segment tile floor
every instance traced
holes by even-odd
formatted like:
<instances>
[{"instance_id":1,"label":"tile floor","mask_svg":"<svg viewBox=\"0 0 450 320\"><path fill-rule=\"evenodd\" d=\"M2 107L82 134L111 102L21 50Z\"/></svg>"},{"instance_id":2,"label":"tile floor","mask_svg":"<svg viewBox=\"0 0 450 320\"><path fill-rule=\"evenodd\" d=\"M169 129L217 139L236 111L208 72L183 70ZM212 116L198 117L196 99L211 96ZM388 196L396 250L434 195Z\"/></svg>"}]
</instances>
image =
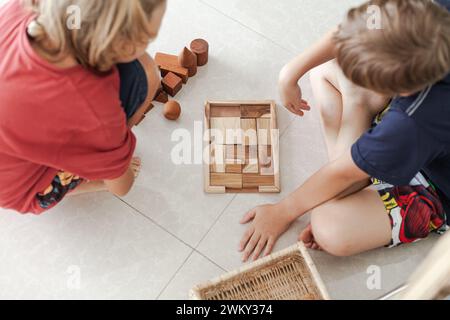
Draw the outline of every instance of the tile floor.
<instances>
[{"instance_id":1,"label":"tile floor","mask_svg":"<svg viewBox=\"0 0 450 320\"><path fill-rule=\"evenodd\" d=\"M202 165L174 165L171 160L171 151L175 143L170 139L174 129L185 129L193 135L196 121L202 121L203 102L208 99L277 99L276 81L278 73L283 64L310 44L338 22L346 10L362 0L285 0L281 1L249 0L169 0L169 9L159 38L151 47L150 52L160 51L176 53L193 38L204 37L211 43L211 61L184 88L177 98L183 105L183 117L177 122L164 121L159 105L136 131L139 140L138 155L142 157L144 166L133 192L122 200L105 193L73 197L51 212L39 217L17 215L3 210L0 215L0 298L140 299L185 299L192 286L240 266L240 257L236 250L244 228L237 223L239 219L250 207L279 199L293 190L326 161L325 147L316 110L301 119L294 117L283 109L279 109L279 125L282 129L281 160L283 194L278 196L248 195L205 195L202 190ZM323 253L313 252L313 257L332 297L336 299L372 299L380 296L404 282L435 241L428 240L417 244L392 250L382 249L351 258L334 258ZM308 223L308 216L298 221L277 245L277 250L295 243L298 232ZM367 290L368 267L373 265L381 267L382 289ZM303 83L304 96L311 100L311 92L306 78Z\"/></svg>"}]
</instances>

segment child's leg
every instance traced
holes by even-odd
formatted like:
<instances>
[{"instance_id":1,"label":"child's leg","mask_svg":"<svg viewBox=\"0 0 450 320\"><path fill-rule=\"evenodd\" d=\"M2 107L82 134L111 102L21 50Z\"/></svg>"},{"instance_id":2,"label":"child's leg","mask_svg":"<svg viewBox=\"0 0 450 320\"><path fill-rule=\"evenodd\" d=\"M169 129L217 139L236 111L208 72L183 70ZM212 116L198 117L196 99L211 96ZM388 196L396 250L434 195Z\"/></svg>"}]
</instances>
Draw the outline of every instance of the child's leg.
<instances>
[{"instance_id":1,"label":"child's leg","mask_svg":"<svg viewBox=\"0 0 450 320\"><path fill-rule=\"evenodd\" d=\"M365 89L354 85L346 78L335 61L331 61L318 67L311 72L311 82L316 102L320 110L330 160L337 158L353 144L365 131L369 129L375 116L385 108L389 99Z\"/></svg>"},{"instance_id":2,"label":"child's leg","mask_svg":"<svg viewBox=\"0 0 450 320\"><path fill-rule=\"evenodd\" d=\"M321 247L330 253L336 255L351 255L389 244L391 237L391 228L388 215L378 193L373 190L366 189L340 199L334 200L314 210L312 214L312 224L301 234L300 238L307 246L315 248ZM346 79L336 62L332 61L317 68L311 73L311 81L316 100L321 112L321 116L328 147L330 160L337 158L350 148L353 143L369 128L374 117L386 107L388 99L356 86Z\"/></svg>"},{"instance_id":3,"label":"child's leg","mask_svg":"<svg viewBox=\"0 0 450 320\"><path fill-rule=\"evenodd\" d=\"M342 98L341 94L338 90L332 83L337 83L336 74L334 71L333 63L329 62L318 67L311 71L310 76L311 83L314 96L321 115L322 124L326 141L329 159L331 159L335 152L334 150L336 145L340 129L343 111Z\"/></svg>"},{"instance_id":4,"label":"child's leg","mask_svg":"<svg viewBox=\"0 0 450 320\"><path fill-rule=\"evenodd\" d=\"M311 226L301 234L301 240L308 244L316 244L322 249L333 255L340 256L348 256L353 255L384 246L389 245L391 241L392 233L389 217L385 207L377 191L368 188L341 199L331 201L315 209L311 216Z\"/></svg>"},{"instance_id":5,"label":"child's leg","mask_svg":"<svg viewBox=\"0 0 450 320\"><path fill-rule=\"evenodd\" d=\"M67 196L79 195L82 194L98 192L107 191L106 184L102 181L87 181L89 182L84 182L82 183L75 189L70 193L67 194ZM134 173L136 178L138 177L141 167L141 159L137 157L134 157L131 162L130 166Z\"/></svg>"},{"instance_id":6,"label":"child's leg","mask_svg":"<svg viewBox=\"0 0 450 320\"><path fill-rule=\"evenodd\" d=\"M160 85L160 77L154 61L147 53L136 61L130 63L118 65L121 83L120 97L128 119L128 125L130 128L140 123L150 109L153 100Z\"/></svg>"}]
</instances>

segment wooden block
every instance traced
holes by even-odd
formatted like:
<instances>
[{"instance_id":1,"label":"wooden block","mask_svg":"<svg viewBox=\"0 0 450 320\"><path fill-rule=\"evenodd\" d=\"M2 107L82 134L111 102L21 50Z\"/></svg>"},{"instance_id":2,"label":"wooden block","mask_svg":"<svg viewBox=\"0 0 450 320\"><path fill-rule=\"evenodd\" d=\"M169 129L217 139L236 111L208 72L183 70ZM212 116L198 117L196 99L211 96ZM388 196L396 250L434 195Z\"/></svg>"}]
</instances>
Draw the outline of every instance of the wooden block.
<instances>
[{"instance_id":1,"label":"wooden block","mask_svg":"<svg viewBox=\"0 0 450 320\"><path fill-rule=\"evenodd\" d=\"M154 101L156 101L162 103L167 103L169 100L167 93L164 91L162 87L158 90L158 91L154 99Z\"/></svg>"},{"instance_id":2,"label":"wooden block","mask_svg":"<svg viewBox=\"0 0 450 320\"><path fill-rule=\"evenodd\" d=\"M254 174L258 174L259 172L258 149L257 151L258 147L256 146L245 146L245 162L244 160L245 165L243 169L243 173Z\"/></svg>"},{"instance_id":3,"label":"wooden block","mask_svg":"<svg viewBox=\"0 0 450 320\"><path fill-rule=\"evenodd\" d=\"M261 118L260 118L256 120L257 122L258 143L258 145L266 146L267 145L271 145L271 132L272 134L271 125L271 119Z\"/></svg>"},{"instance_id":4,"label":"wooden block","mask_svg":"<svg viewBox=\"0 0 450 320\"><path fill-rule=\"evenodd\" d=\"M215 173L211 173L210 180L211 178L211 186L223 186L227 188L238 189L242 189L243 183L243 175L241 174Z\"/></svg>"},{"instance_id":5,"label":"wooden block","mask_svg":"<svg viewBox=\"0 0 450 320\"><path fill-rule=\"evenodd\" d=\"M255 164L246 164L243 169L242 172L245 174L259 174L259 167L258 163L253 163Z\"/></svg>"},{"instance_id":6,"label":"wooden block","mask_svg":"<svg viewBox=\"0 0 450 320\"><path fill-rule=\"evenodd\" d=\"M240 119L241 111L241 110L240 106L213 106L211 107L210 116L213 117L231 117L235 118L239 117Z\"/></svg>"},{"instance_id":7,"label":"wooden block","mask_svg":"<svg viewBox=\"0 0 450 320\"><path fill-rule=\"evenodd\" d=\"M207 41L203 39L196 39L191 42L190 47L190 48L194 54L195 53L197 57L197 64L198 66L202 66L207 64L209 59L209 45Z\"/></svg>"},{"instance_id":8,"label":"wooden block","mask_svg":"<svg viewBox=\"0 0 450 320\"><path fill-rule=\"evenodd\" d=\"M263 105L259 106L255 105L242 105L241 108L241 117L244 118L270 118L271 112L271 106L269 105Z\"/></svg>"},{"instance_id":9,"label":"wooden block","mask_svg":"<svg viewBox=\"0 0 450 320\"><path fill-rule=\"evenodd\" d=\"M242 174L243 172L243 165L241 164L226 164L225 167L225 172L228 173Z\"/></svg>"},{"instance_id":10,"label":"wooden block","mask_svg":"<svg viewBox=\"0 0 450 320\"><path fill-rule=\"evenodd\" d=\"M197 56L191 51L187 48L185 47L179 55L178 58L179 65L183 67L188 69L188 73L189 77L192 77L196 75L197 71Z\"/></svg>"},{"instance_id":11,"label":"wooden block","mask_svg":"<svg viewBox=\"0 0 450 320\"><path fill-rule=\"evenodd\" d=\"M258 144L257 128L257 124L256 119L241 119L241 128L243 137L242 138L242 142L244 146L257 146Z\"/></svg>"},{"instance_id":12,"label":"wooden block","mask_svg":"<svg viewBox=\"0 0 450 320\"><path fill-rule=\"evenodd\" d=\"M242 137L240 129L240 118L234 117L225 117L221 118L211 117L210 122L211 132L211 136L214 137L214 143L219 144L233 145L242 144Z\"/></svg>"},{"instance_id":13,"label":"wooden block","mask_svg":"<svg viewBox=\"0 0 450 320\"><path fill-rule=\"evenodd\" d=\"M222 145L213 144L212 146L211 144L211 172L216 173L224 173L226 172L225 161L225 147L226 146Z\"/></svg>"},{"instance_id":14,"label":"wooden block","mask_svg":"<svg viewBox=\"0 0 450 320\"><path fill-rule=\"evenodd\" d=\"M245 164L258 163L258 147L256 146L245 146Z\"/></svg>"},{"instance_id":15,"label":"wooden block","mask_svg":"<svg viewBox=\"0 0 450 320\"><path fill-rule=\"evenodd\" d=\"M275 174L274 169L274 163L272 157L272 146L259 146L258 149L258 155L260 174L264 176L272 176Z\"/></svg>"},{"instance_id":16,"label":"wooden block","mask_svg":"<svg viewBox=\"0 0 450 320\"><path fill-rule=\"evenodd\" d=\"M257 174L244 174L242 177L243 188L253 188L265 186L274 186L275 182L275 177L273 176L261 176Z\"/></svg>"},{"instance_id":17,"label":"wooden block","mask_svg":"<svg viewBox=\"0 0 450 320\"><path fill-rule=\"evenodd\" d=\"M246 194L255 193L259 193L259 188L255 187L257 188L251 188L233 189L227 189L226 192L227 193Z\"/></svg>"},{"instance_id":18,"label":"wooden block","mask_svg":"<svg viewBox=\"0 0 450 320\"><path fill-rule=\"evenodd\" d=\"M185 68L180 65L178 60L178 56L162 53L156 53L155 58L155 63L159 68L163 77L165 76L170 72L175 74L182 79L183 83L187 83L189 76L189 69Z\"/></svg>"},{"instance_id":19,"label":"wooden block","mask_svg":"<svg viewBox=\"0 0 450 320\"><path fill-rule=\"evenodd\" d=\"M170 72L163 78L162 83L162 85L164 89L164 91L173 97L181 90L182 86L182 79L175 74L171 72Z\"/></svg>"},{"instance_id":20,"label":"wooden block","mask_svg":"<svg viewBox=\"0 0 450 320\"><path fill-rule=\"evenodd\" d=\"M244 149L242 145L226 145L225 148L225 163L228 164L236 164L240 165L244 164L245 160L245 154Z\"/></svg>"}]
</instances>

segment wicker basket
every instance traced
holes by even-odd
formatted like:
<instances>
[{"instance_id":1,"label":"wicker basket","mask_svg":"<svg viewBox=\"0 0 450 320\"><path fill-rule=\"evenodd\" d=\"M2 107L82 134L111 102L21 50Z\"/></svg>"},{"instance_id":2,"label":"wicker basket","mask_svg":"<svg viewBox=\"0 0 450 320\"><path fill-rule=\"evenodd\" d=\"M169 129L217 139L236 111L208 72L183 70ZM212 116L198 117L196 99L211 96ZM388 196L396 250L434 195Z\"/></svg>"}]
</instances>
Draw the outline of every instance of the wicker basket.
<instances>
[{"instance_id":1,"label":"wicker basket","mask_svg":"<svg viewBox=\"0 0 450 320\"><path fill-rule=\"evenodd\" d=\"M249 265L202 285L198 286L191 290L190 297L195 300L329 300L329 296L309 254L302 243L299 243L294 246Z\"/></svg>"}]
</instances>

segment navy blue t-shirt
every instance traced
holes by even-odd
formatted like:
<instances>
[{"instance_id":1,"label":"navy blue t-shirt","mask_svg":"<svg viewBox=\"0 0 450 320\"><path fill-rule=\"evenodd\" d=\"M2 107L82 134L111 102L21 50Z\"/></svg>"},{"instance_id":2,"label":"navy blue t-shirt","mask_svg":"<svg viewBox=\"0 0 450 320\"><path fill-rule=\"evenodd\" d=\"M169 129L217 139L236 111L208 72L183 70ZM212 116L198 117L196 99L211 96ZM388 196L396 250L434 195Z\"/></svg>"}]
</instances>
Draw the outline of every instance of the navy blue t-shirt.
<instances>
[{"instance_id":1,"label":"navy blue t-shirt","mask_svg":"<svg viewBox=\"0 0 450 320\"><path fill-rule=\"evenodd\" d=\"M365 133L352 147L352 157L358 167L373 177L394 185L401 186L408 185L418 172L424 172L439 191L450 223L450 73L445 79L410 97L397 97L392 101L390 109L379 125ZM435 0L445 6L450 10L450 0Z\"/></svg>"}]
</instances>

